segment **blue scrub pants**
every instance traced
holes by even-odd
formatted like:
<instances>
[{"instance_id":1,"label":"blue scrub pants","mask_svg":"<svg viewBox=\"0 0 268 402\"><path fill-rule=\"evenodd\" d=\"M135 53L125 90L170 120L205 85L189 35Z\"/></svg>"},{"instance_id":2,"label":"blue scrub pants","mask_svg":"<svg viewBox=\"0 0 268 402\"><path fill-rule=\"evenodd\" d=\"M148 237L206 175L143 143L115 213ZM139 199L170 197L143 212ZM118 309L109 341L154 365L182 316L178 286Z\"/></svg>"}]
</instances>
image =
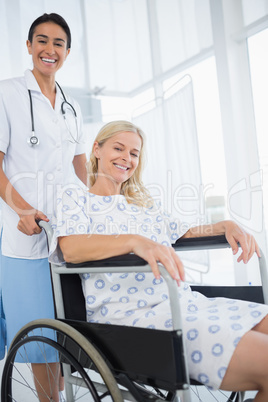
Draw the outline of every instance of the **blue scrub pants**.
<instances>
[{"instance_id":1,"label":"blue scrub pants","mask_svg":"<svg viewBox=\"0 0 268 402\"><path fill-rule=\"evenodd\" d=\"M47 258L44 259L32 260L13 258L2 256L1 272L2 282L2 297L3 307L6 323L6 339L8 349L12 340L16 334L21 328L32 320L44 318L55 318L49 263ZM15 360L23 362L27 361L33 363L44 363L43 355L38 348L30 346L27 351L27 357L23 356ZM54 352L50 350L46 361L53 362L57 361ZM54 337L51 330L47 330L46 336Z\"/></svg>"}]
</instances>

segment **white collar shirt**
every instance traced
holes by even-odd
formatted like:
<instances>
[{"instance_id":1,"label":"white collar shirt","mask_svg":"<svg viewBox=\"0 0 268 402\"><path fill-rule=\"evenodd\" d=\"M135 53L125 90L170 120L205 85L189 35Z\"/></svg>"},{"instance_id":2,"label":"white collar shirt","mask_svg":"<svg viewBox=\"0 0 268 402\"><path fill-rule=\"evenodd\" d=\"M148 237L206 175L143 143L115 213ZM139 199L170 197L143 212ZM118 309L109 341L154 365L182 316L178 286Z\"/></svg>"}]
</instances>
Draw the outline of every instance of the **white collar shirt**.
<instances>
[{"instance_id":1,"label":"white collar shirt","mask_svg":"<svg viewBox=\"0 0 268 402\"><path fill-rule=\"evenodd\" d=\"M64 99L58 87L56 89L56 98L54 109L49 100L43 94L31 71L27 70L23 77L0 81L0 151L5 152L4 165L5 173L11 183L18 192L32 207L45 213L49 219L53 216L56 199L56 193L58 188L68 182L77 182L72 163L74 156L85 152L85 144L82 129L82 122L81 113L78 103L66 95L67 101L71 103L77 114L77 124L75 120L75 115L71 110L67 110L67 125L61 111L61 105ZM34 259L48 257L45 235L26 236L16 228L20 217L7 204L3 203L2 217L3 223L2 246L2 254L10 257ZM32 132L30 101L28 90L31 90L35 134L39 140L39 145L31 147L28 142Z\"/></svg>"}]
</instances>

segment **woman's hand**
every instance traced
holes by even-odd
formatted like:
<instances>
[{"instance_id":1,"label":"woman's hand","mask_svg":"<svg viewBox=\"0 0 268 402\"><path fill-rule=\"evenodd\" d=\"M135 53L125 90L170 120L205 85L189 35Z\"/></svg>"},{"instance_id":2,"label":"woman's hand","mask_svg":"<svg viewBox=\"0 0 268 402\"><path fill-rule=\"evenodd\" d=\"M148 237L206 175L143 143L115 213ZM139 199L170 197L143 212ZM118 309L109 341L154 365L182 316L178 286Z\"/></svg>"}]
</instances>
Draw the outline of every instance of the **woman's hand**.
<instances>
[{"instance_id":1,"label":"woman's hand","mask_svg":"<svg viewBox=\"0 0 268 402\"><path fill-rule=\"evenodd\" d=\"M232 221L225 221L223 222L225 230L225 236L233 251L234 256L239 251L238 242L242 248L242 252L237 260L238 262L242 261L246 264L251 258L256 251L257 256L260 257L260 250L258 245L255 239L252 235L248 233L242 228Z\"/></svg>"},{"instance_id":2,"label":"woman's hand","mask_svg":"<svg viewBox=\"0 0 268 402\"><path fill-rule=\"evenodd\" d=\"M40 211L33 209L33 210L25 212L25 213L19 215L20 219L17 226L18 230L25 234L30 236L35 234L39 234L40 233L42 229L37 225L36 221L43 220L47 222L49 221L49 220L45 214L44 214Z\"/></svg>"},{"instance_id":3,"label":"woman's hand","mask_svg":"<svg viewBox=\"0 0 268 402\"><path fill-rule=\"evenodd\" d=\"M242 248L242 252L237 260L239 262L243 260L244 263L247 263L256 251L257 256L260 257L260 250L258 245L255 239L252 235L248 233L234 222L230 220L226 220L213 224L203 225L194 227L189 229L182 237L185 238L189 238L207 236L211 236L220 235L224 234L233 251L234 256L239 251L238 242Z\"/></svg>"},{"instance_id":4,"label":"woman's hand","mask_svg":"<svg viewBox=\"0 0 268 402\"><path fill-rule=\"evenodd\" d=\"M158 263L161 263L169 273L173 279L175 279L179 285L181 280L184 281L185 279L184 267L180 259L172 247L166 246L153 241L138 235L134 237L132 250L136 254L148 262L156 279L160 279L160 273L158 267Z\"/></svg>"}]
</instances>

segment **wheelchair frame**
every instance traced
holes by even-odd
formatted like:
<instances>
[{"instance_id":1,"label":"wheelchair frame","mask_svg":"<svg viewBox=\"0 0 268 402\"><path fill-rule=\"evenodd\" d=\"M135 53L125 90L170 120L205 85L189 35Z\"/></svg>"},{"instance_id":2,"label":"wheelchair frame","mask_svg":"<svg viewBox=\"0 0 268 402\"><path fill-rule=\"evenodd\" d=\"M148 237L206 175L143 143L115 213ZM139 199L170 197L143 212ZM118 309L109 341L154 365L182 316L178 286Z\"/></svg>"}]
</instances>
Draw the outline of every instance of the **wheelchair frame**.
<instances>
[{"instance_id":1,"label":"wheelchair frame","mask_svg":"<svg viewBox=\"0 0 268 402\"><path fill-rule=\"evenodd\" d=\"M176 281L172 279L163 266L159 265L160 272L168 287L173 325L173 331L164 331L111 325L107 324L83 323L65 315L65 303L61 280L63 276L67 275L89 273L115 273L138 272L152 272L147 262L132 254L109 259L79 264L68 264L64 267L51 263L51 272L54 294L56 313L57 320L38 320L28 324L17 334L10 348L9 354L29 331L29 327L53 328L54 324L57 329L57 335L67 333L79 339L79 344L91 353L92 361L99 371L103 369L107 376L106 385L99 382L94 382L94 386L105 394L108 383L114 393L113 400L117 402L125 400L145 402L151 400L159 401L163 400L191 402L190 387L190 381L185 358L181 313ZM224 236L216 236L191 239L179 239L174 246L177 251L189 250L225 248L229 246ZM262 256L259 260L259 266L261 275L262 287L247 287L252 295L233 294L229 297L256 301L255 292L262 290L263 296L258 301L268 303L268 281L265 258ZM67 400L73 402L72 385L77 379L73 380L73 375L70 366L62 363ZM138 368L135 359L137 345L141 346L140 338L144 346L141 353L149 360L154 360L153 367L143 363L143 368ZM160 359L161 363L159 368L154 358L155 347L161 343L167 345L168 353L162 353ZM168 392L167 397L163 399L160 390L153 400L153 394L148 393L141 384L149 385L157 389L163 389ZM46 232L49 246L52 239L53 231L48 223L41 221L40 225ZM10 401L3 390L3 385L10 372L7 366L4 371L2 382L2 402ZM243 402L243 393L232 393L228 401ZM122 349L125 339L130 339L132 348L126 347ZM119 389L124 399L120 398L117 388L117 382L126 389ZM72 357L77 353L70 349L71 358L67 361L72 362ZM219 293L224 293L226 288L218 287ZM113 353L108 349L112 339ZM233 291L241 290L241 287L233 287ZM163 365L161 358L163 359L166 372L161 369ZM88 344L93 342L93 350ZM126 362L126 353L128 356L129 362ZM210 293L209 298L215 295ZM199 286L195 289L200 291Z\"/></svg>"}]
</instances>

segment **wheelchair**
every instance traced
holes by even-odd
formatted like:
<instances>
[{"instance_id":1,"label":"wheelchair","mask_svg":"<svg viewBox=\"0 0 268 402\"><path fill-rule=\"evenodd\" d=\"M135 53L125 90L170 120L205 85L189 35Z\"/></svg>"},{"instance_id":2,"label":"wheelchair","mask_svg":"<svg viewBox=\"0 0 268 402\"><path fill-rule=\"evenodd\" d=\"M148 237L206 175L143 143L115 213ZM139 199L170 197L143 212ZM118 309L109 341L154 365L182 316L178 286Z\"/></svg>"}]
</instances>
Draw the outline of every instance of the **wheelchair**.
<instances>
[{"instance_id":1,"label":"wheelchair","mask_svg":"<svg viewBox=\"0 0 268 402\"><path fill-rule=\"evenodd\" d=\"M54 294L56 319L41 319L30 322L17 333L8 352L2 376L1 395L1 402L21 401L39 401L31 367L27 354L27 346L33 344L40 350L46 360L47 350L53 350L64 378L65 396L59 400L68 402L81 401L112 401L116 402L129 401L145 402L154 401L192 402L199 401L207 402L214 401L244 402L244 393L213 391L205 386L190 379L187 368L178 295L176 290L177 284L163 267L159 266L161 274L168 286L173 324L173 331L168 331L86 322L85 303L79 274L102 272L108 273L115 272L151 272L150 268L146 261L133 254L129 254L102 260L62 266L51 264L51 274ZM192 286L192 289L203 293L208 297L226 297L268 304L268 283L265 259L261 256L259 263L262 286L232 287L218 286L214 287L204 286ZM191 239L179 239L173 247L179 251L229 247L224 235ZM40 225L46 232L49 246L53 233L49 224L41 220ZM54 381L58 381L58 376L50 372L51 389ZM15 362L17 355L24 358L24 364ZM50 367L47 363L47 370L50 371Z\"/></svg>"}]
</instances>

